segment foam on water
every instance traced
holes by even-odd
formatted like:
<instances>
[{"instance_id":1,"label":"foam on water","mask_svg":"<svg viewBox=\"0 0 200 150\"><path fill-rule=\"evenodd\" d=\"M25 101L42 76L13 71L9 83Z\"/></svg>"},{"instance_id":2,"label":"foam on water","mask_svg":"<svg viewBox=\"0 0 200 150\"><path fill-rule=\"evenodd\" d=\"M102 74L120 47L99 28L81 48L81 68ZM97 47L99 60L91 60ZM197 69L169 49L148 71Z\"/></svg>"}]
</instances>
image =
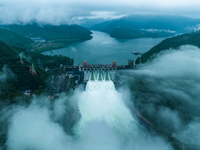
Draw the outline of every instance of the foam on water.
<instances>
[{"instance_id":1,"label":"foam on water","mask_svg":"<svg viewBox=\"0 0 200 150\"><path fill-rule=\"evenodd\" d=\"M84 138L85 134L84 133L88 126L92 125L93 128L97 128L103 124L108 130L113 132L115 134L120 134L119 136L120 138L124 138L126 139L131 137L132 138L136 136L137 135L138 127L139 127L137 122L132 116L132 115L129 110L125 105L124 101L123 100L123 95L116 90L114 84L110 79L110 77L109 76L109 80L103 80L99 81L98 79L94 80L89 80L86 86L86 91L82 92L79 96L78 101L79 110L81 115L81 119L78 124L75 128L75 131L79 136ZM105 134L103 132L99 133L99 131L93 130L94 134L98 132L98 136L101 134ZM93 126L95 125L96 127Z\"/></svg>"},{"instance_id":2,"label":"foam on water","mask_svg":"<svg viewBox=\"0 0 200 150\"><path fill-rule=\"evenodd\" d=\"M115 87L112 81L88 81L87 85L86 86L86 91L95 91L93 92L97 91L101 91L104 92L102 91L106 92L107 90L107 92L115 90Z\"/></svg>"}]
</instances>

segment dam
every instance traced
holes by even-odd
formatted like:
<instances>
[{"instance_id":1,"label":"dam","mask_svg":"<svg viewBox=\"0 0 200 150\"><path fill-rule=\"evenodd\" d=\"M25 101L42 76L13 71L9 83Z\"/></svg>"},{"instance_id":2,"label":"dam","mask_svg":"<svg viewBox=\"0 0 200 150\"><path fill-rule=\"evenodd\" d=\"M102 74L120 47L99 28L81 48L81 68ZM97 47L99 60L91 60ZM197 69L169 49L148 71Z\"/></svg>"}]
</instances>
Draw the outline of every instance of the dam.
<instances>
[{"instance_id":1,"label":"dam","mask_svg":"<svg viewBox=\"0 0 200 150\"><path fill-rule=\"evenodd\" d=\"M86 83L85 84L89 81L108 81L110 80L115 83L116 81L116 74L117 70L128 69L132 69L136 66L134 66L134 61L131 59L129 59L127 65L117 65L116 61L112 61L112 63L110 64L88 64L85 60L83 63L76 66L64 66L65 72L66 70L66 75L70 77L68 78L74 78L74 81L76 85L78 85L82 83Z\"/></svg>"}]
</instances>

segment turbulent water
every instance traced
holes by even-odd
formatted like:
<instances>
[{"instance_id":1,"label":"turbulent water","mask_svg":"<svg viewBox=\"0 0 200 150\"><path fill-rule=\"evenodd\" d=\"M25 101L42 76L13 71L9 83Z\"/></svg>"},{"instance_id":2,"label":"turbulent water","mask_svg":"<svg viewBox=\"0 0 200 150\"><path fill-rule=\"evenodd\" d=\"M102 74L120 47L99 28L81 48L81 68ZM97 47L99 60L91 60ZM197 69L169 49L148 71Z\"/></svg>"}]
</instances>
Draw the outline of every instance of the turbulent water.
<instances>
[{"instance_id":1,"label":"turbulent water","mask_svg":"<svg viewBox=\"0 0 200 150\"><path fill-rule=\"evenodd\" d=\"M81 94L78 105L79 107L82 118L80 122L79 121L80 128L91 122L97 122L101 123L103 122L107 125L113 130L114 130L119 133L123 133L124 135L129 136L129 135L133 136L138 133L137 132L137 123L133 118L128 108L125 106L122 95L118 92L115 89L113 82L110 80L107 81L103 80L104 81L95 80L93 81L89 80L86 86L86 91ZM134 131L136 132L131 132Z\"/></svg>"},{"instance_id":2,"label":"turbulent water","mask_svg":"<svg viewBox=\"0 0 200 150\"><path fill-rule=\"evenodd\" d=\"M81 116L81 118L77 125L74 127L74 131L77 137L77 142L75 146L77 148L93 150L112 150L133 149L137 150L141 149L147 149L146 145L148 144L150 148L154 147L154 150L159 149L161 145L163 149L170 149L170 147L166 146L164 140L157 137L151 137L144 127L142 127L132 115L130 111L125 104L125 100L129 101L129 94L123 90L123 94L115 89L114 84L111 80L103 80L99 81L97 78L93 80L89 80L86 86L86 91L79 93L78 98L78 105ZM154 146L152 139L160 142L158 145Z\"/></svg>"},{"instance_id":3,"label":"turbulent water","mask_svg":"<svg viewBox=\"0 0 200 150\"><path fill-rule=\"evenodd\" d=\"M88 81L86 87L86 91L80 94L79 97L78 104L81 116L81 119L75 128L75 132L80 136L80 141L88 146L82 149L92 149L96 150L97 149L101 150L116 149L121 149L128 140L133 139L137 136L139 128L139 124L137 122L132 116L129 110L125 105L121 94L115 90L114 85L112 81L99 81L97 80L93 81Z\"/></svg>"}]
</instances>

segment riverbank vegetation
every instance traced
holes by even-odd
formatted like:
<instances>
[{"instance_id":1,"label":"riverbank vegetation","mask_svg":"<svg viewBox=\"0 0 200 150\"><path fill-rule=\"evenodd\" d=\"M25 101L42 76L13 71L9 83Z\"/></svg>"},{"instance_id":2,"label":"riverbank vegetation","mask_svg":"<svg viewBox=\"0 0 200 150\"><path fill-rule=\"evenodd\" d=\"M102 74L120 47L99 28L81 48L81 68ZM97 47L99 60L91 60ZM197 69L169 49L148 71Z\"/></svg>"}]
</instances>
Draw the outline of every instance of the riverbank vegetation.
<instances>
[{"instance_id":1,"label":"riverbank vegetation","mask_svg":"<svg viewBox=\"0 0 200 150\"><path fill-rule=\"evenodd\" d=\"M141 58L141 62L144 63L155 58L158 53L165 50L174 49L176 50L177 49L181 46L184 45L191 45L196 46L200 48L200 32L198 31L196 32L188 33L179 35L169 38L166 39L161 42L142 55ZM139 63L139 59L140 59L139 57L136 62Z\"/></svg>"}]
</instances>

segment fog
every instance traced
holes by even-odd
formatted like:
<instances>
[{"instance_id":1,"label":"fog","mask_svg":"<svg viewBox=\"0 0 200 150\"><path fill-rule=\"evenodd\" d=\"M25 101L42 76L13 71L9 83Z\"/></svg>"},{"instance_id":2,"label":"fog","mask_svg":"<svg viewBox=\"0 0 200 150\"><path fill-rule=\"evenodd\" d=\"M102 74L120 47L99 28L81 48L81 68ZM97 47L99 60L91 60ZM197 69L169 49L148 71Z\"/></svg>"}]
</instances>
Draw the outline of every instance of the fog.
<instances>
[{"instance_id":1,"label":"fog","mask_svg":"<svg viewBox=\"0 0 200 150\"><path fill-rule=\"evenodd\" d=\"M199 58L200 56L200 49L196 47L187 45L188 46L183 46L178 50L167 50L160 53L156 56L159 56L152 61L146 64L142 64L137 70L130 71L128 77L126 73L125 78L128 82L129 86L133 92L132 97L135 108L145 116L155 127L157 131L167 136L170 141L175 141L184 147L191 149L200 149L200 137L198 133L200 120L199 116L200 112L200 92L200 70L199 72L200 62Z\"/></svg>"},{"instance_id":2,"label":"fog","mask_svg":"<svg viewBox=\"0 0 200 150\"><path fill-rule=\"evenodd\" d=\"M200 129L200 99L199 101L200 93L200 72L198 68L200 67L200 48L187 45L182 47L178 50L174 50L170 49L158 54L154 60L145 64L140 64L136 69L127 71L122 71L117 74L122 85L120 89L113 89L112 82L102 82L101 88L105 83L105 89L94 88L94 84L99 85L99 82L88 82L88 90L83 90L82 88L76 89L72 96L61 94L59 98L50 102L45 96L32 99L30 104L26 105L22 104L6 106L1 105L0 113L1 141L1 149L7 148L8 150L12 150L16 149L21 150L29 149L40 150L49 150L57 149L64 150L68 149L73 150L85 149L100 150L142 150L168 150L191 149L198 150L200 147L200 137L198 132Z\"/></svg>"},{"instance_id":3,"label":"fog","mask_svg":"<svg viewBox=\"0 0 200 150\"><path fill-rule=\"evenodd\" d=\"M169 0L161 1L153 0L149 1L145 0L136 0L134 1L128 0L124 1L116 0L105 1L107 0L100 1L78 0L59 0L55 1L51 0L28 0L30 1L22 0L7 0L5 1L0 1L0 13L2 14L0 17L0 24L24 24L31 23L35 22L41 24L51 24L55 25L66 24L79 24L80 18L93 18L98 17L107 19L111 19L129 14L145 14L182 15L192 17L199 17L199 10L200 2L196 0L175 0L177 1Z\"/></svg>"},{"instance_id":4,"label":"fog","mask_svg":"<svg viewBox=\"0 0 200 150\"><path fill-rule=\"evenodd\" d=\"M143 149L144 150L160 150L161 148L164 150L173 150L172 146L163 138L157 135L152 135L141 125L138 122L132 115L131 110L128 109L127 104L130 104L130 96L129 91L122 89L118 91L114 89L105 88L105 90L94 90L84 91L78 88L71 98L64 94L60 96L60 98L52 102L44 98L34 98L29 106L19 105L5 109L7 113L2 109L1 114L4 116L2 122L7 123L6 139L5 146L8 150L12 150L16 149L21 150L29 149L40 150L52 150L57 149L64 150L68 149L75 150L83 149L84 150L88 149L99 150L105 149L106 150L128 150L132 149L137 150ZM69 122L65 121L70 118L74 119L76 113L80 113L81 116L72 129L74 134L70 134L65 129ZM68 111L70 107L74 108L73 112ZM110 84L114 84L111 81Z\"/></svg>"},{"instance_id":5,"label":"fog","mask_svg":"<svg viewBox=\"0 0 200 150\"><path fill-rule=\"evenodd\" d=\"M12 73L7 65L4 65L0 72L0 82L6 82L6 81L11 79L11 80L15 78L15 75Z\"/></svg>"}]
</instances>

